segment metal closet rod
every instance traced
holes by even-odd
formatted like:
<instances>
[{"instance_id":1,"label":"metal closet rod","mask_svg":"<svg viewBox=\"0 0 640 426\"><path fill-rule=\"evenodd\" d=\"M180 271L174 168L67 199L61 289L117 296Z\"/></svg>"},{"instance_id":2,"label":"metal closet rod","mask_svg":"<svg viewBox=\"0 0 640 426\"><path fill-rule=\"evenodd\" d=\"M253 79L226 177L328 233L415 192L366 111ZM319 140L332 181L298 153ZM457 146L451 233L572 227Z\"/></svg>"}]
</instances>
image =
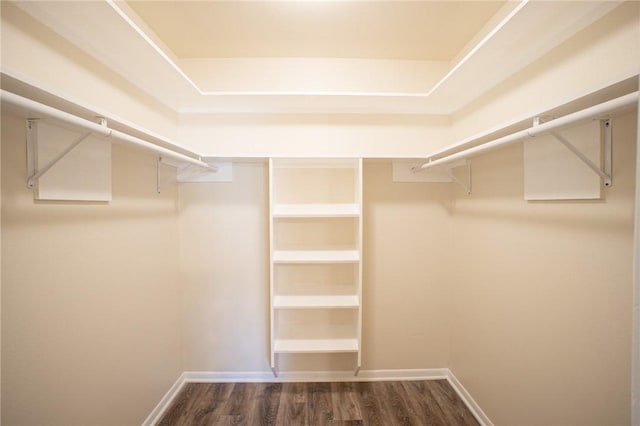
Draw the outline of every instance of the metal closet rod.
<instances>
[{"instance_id":1,"label":"metal closet rod","mask_svg":"<svg viewBox=\"0 0 640 426\"><path fill-rule=\"evenodd\" d=\"M57 120L88 131L95 134L105 137L115 139L147 149L154 151L163 156L169 157L179 161L187 162L204 168L216 170L214 167L201 160L201 156L195 153L191 153L198 158L194 158L128 134L91 121L66 112L15 94L4 90L1 90L1 100L18 107L24 108L33 113Z\"/></svg>"},{"instance_id":2,"label":"metal closet rod","mask_svg":"<svg viewBox=\"0 0 640 426\"><path fill-rule=\"evenodd\" d=\"M593 119L615 110L623 108L638 103L639 92L637 91L602 103L561 117L550 121L533 126L529 128L479 145L444 157L434 160L430 158L438 154L432 154L427 162L421 165L421 169L426 169L458 160L463 159L500 146L515 142L528 137L534 137L538 134L544 133L582 121Z\"/></svg>"}]
</instances>

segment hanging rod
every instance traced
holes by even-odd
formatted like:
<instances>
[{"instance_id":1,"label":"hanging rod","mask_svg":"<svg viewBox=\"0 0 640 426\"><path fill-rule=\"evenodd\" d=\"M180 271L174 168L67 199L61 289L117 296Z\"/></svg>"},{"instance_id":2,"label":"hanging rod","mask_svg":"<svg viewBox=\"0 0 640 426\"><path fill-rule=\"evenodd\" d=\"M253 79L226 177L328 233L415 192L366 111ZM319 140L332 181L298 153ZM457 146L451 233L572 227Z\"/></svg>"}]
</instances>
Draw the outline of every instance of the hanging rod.
<instances>
[{"instance_id":1,"label":"hanging rod","mask_svg":"<svg viewBox=\"0 0 640 426\"><path fill-rule=\"evenodd\" d=\"M169 157L215 171L217 168L202 161L201 156L195 153L189 152L198 158L194 158L128 134L91 121L66 112L1 89L1 100L15 106L27 109L31 112L51 118L86 130L92 133L105 137L115 139L147 149Z\"/></svg>"},{"instance_id":2,"label":"hanging rod","mask_svg":"<svg viewBox=\"0 0 640 426\"><path fill-rule=\"evenodd\" d=\"M428 156L428 160L419 167L422 169L426 169L469 157L494 148L512 143L528 137L534 137L539 134L547 132L579 122L595 118L615 110L638 103L639 92L637 91L605 102L561 117L556 119L533 126L529 128L482 144L438 159L433 160Z\"/></svg>"}]
</instances>

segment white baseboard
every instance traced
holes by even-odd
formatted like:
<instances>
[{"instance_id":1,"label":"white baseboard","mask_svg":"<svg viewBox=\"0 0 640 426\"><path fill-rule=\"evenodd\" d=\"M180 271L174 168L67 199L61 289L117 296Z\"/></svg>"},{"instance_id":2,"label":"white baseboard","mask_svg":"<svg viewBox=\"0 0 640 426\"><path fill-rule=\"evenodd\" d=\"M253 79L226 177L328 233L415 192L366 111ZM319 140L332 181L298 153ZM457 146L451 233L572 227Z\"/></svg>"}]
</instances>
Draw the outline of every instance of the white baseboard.
<instances>
[{"instance_id":1,"label":"white baseboard","mask_svg":"<svg viewBox=\"0 0 640 426\"><path fill-rule=\"evenodd\" d=\"M450 384L460 397L463 401L467 407L472 413L481 426L493 426L492 422L472 397L451 371L447 369L448 373L447 378Z\"/></svg>"},{"instance_id":2,"label":"white baseboard","mask_svg":"<svg viewBox=\"0 0 640 426\"><path fill-rule=\"evenodd\" d=\"M162 417L182 388L186 382L185 379L185 373L183 372L179 377L144 421L141 426L152 426L156 424Z\"/></svg>"},{"instance_id":3,"label":"white baseboard","mask_svg":"<svg viewBox=\"0 0 640 426\"><path fill-rule=\"evenodd\" d=\"M154 426L164 414L180 391L185 383L249 383L272 382L325 382L350 381L430 380L446 379L457 393L478 421L483 426L493 426L493 424L462 385L448 368L440 369L400 369L378 370L361 370L356 377L353 371L299 371L279 372L276 378L271 371L241 372L226 372L192 371L183 372L180 376L143 423L142 426Z\"/></svg>"},{"instance_id":4,"label":"white baseboard","mask_svg":"<svg viewBox=\"0 0 640 426\"><path fill-rule=\"evenodd\" d=\"M271 371L261 372L184 372L185 382L217 383L234 382L234 383L249 382L328 382L353 381L411 380L447 379L449 373L447 369L412 369L408 370L361 370L356 377L353 371L286 371L278 372L277 378Z\"/></svg>"}]
</instances>

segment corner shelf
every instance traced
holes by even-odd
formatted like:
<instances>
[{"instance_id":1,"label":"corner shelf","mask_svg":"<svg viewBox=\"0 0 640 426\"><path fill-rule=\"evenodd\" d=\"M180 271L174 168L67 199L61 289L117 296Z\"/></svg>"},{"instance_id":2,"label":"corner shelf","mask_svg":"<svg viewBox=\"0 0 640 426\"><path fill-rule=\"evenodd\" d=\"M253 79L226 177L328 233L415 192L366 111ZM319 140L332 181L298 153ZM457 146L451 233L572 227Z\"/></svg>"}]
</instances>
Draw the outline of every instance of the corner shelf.
<instances>
[{"instance_id":1,"label":"corner shelf","mask_svg":"<svg viewBox=\"0 0 640 426\"><path fill-rule=\"evenodd\" d=\"M270 298L271 368L276 373L276 354L335 353L353 353L356 357L356 375L361 366L362 294L362 159L269 159L270 228Z\"/></svg>"}]
</instances>

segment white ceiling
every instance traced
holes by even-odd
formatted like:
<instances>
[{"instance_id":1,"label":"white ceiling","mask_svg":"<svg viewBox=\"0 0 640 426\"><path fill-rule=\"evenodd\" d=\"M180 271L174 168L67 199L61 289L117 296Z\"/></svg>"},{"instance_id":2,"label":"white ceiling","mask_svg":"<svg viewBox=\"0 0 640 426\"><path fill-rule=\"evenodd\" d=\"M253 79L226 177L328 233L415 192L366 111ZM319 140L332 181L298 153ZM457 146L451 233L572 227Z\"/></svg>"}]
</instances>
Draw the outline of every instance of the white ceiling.
<instances>
[{"instance_id":1,"label":"white ceiling","mask_svg":"<svg viewBox=\"0 0 640 426\"><path fill-rule=\"evenodd\" d=\"M364 113L451 114L508 78L619 5L622 1L511 1L507 2L415 1L160 1L128 2L113 0L91 1L15 1L16 5L63 37L172 109L181 113L274 113Z\"/></svg>"},{"instance_id":2,"label":"white ceiling","mask_svg":"<svg viewBox=\"0 0 640 426\"><path fill-rule=\"evenodd\" d=\"M127 1L128 5L178 58L297 57L313 57L451 61L504 5L505 1L495 1L179 1Z\"/></svg>"}]
</instances>

